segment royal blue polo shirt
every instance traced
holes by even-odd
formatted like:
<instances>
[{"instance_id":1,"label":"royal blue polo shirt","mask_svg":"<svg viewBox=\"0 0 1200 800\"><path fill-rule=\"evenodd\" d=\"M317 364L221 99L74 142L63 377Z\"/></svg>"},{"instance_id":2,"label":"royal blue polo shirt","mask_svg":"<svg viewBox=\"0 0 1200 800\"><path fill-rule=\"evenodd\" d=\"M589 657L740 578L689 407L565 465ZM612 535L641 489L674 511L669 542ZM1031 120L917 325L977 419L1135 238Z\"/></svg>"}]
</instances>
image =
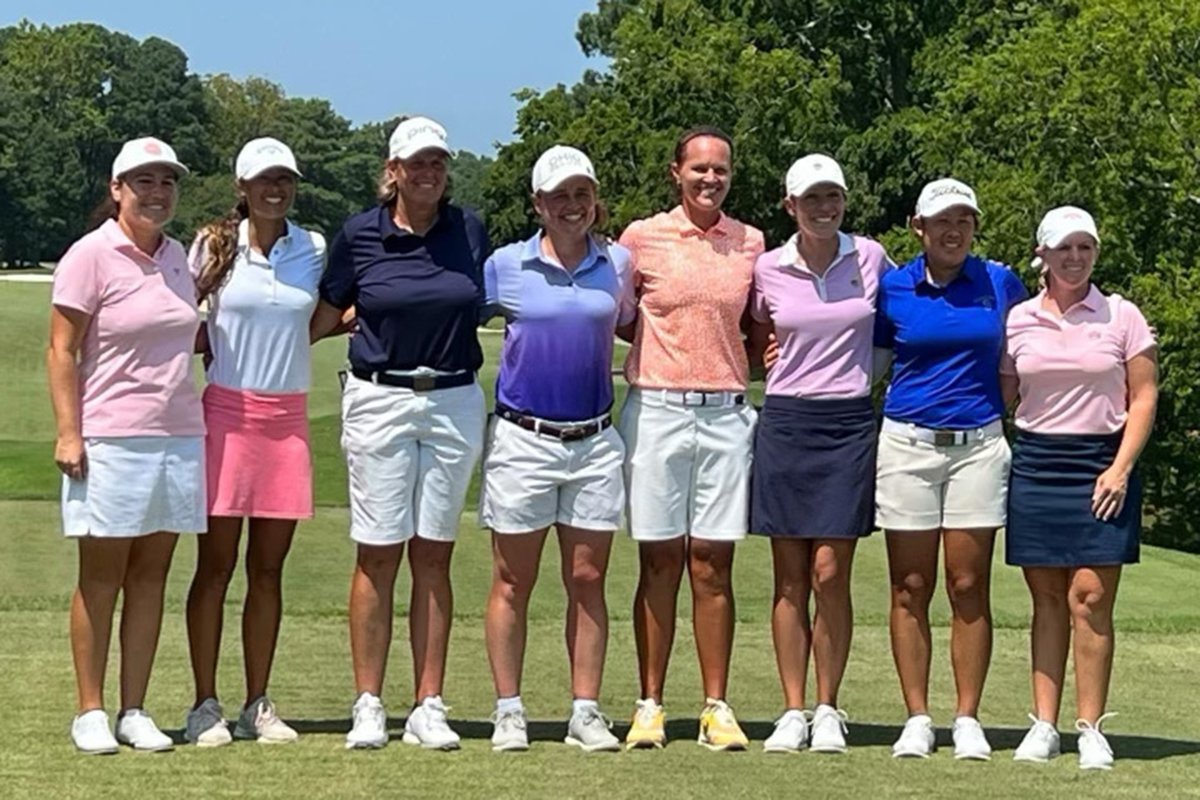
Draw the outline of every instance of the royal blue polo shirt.
<instances>
[{"instance_id":1,"label":"royal blue polo shirt","mask_svg":"<svg viewBox=\"0 0 1200 800\"><path fill-rule=\"evenodd\" d=\"M924 254L883 276L880 285L875 325L875 346L894 350L893 370L884 405L884 417L933 429L965 430L981 427L1001 417L1004 410L999 383L999 367L1004 340L1005 318L1013 305L1027 298L1027 289L1007 266L969 255L956 279L942 288L928 281Z\"/></svg>"},{"instance_id":2,"label":"royal blue polo shirt","mask_svg":"<svg viewBox=\"0 0 1200 800\"><path fill-rule=\"evenodd\" d=\"M448 203L442 203L436 222L423 236L399 228L393 221L390 207L382 204L350 217L329 247L328 264L320 285L320 298L339 309L355 306L359 328L348 344L350 366L365 371L409 370L426 367L449 372L479 370L483 359L476 331L482 294L482 265L490 250L485 227L476 215Z\"/></svg>"},{"instance_id":3,"label":"royal blue polo shirt","mask_svg":"<svg viewBox=\"0 0 1200 800\"><path fill-rule=\"evenodd\" d=\"M488 259L484 268L487 313L504 315L507 323L496 388L497 402L525 414L554 421L575 421L595 418L609 411L614 400L611 372L614 330L617 324L627 324L631 319L618 320L621 291L630 277L630 253L617 243L604 245L590 239L587 255L571 273L542 254L541 232L530 239L501 248Z\"/></svg>"}]
</instances>

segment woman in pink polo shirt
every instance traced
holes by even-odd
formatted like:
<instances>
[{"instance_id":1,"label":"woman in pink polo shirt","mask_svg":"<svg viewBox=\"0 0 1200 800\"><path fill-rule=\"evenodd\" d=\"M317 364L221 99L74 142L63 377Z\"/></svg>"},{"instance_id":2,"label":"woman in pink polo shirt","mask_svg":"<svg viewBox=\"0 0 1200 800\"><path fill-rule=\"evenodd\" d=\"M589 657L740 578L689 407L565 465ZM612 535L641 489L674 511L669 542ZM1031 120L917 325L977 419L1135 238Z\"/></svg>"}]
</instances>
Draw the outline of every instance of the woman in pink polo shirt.
<instances>
[{"instance_id":1,"label":"woman in pink polo shirt","mask_svg":"<svg viewBox=\"0 0 1200 800\"><path fill-rule=\"evenodd\" d=\"M627 449L626 470L630 532L639 545L641 571L633 609L642 695L626 742L632 747L656 747L665 742L662 690L674 635L677 593L685 564L689 571L693 598L693 622L706 700L700 723L700 743L713 749L744 749L748 741L724 699L735 623L731 578L734 544L746 535L754 411L746 402L748 366L740 325L750 292L754 261L764 250L763 233L721 213L732 175L732 146L729 137L715 128L696 128L680 136L670 170L682 198L674 209L631 224L619 240L633 254L630 304L636 303L637 316L625 373L631 387L619 424Z\"/></svg>"},{"instance_id":2,"label":"woman in pink polo shirt","mask_svg":"<svg viewBox=\"0 0 1200 800\"><path fill-rule=\"evenodd\" d=\"M781 353L768 372L766 400L755 438L750 531L771 537L775 582L772 630L787 709L763 747L768 752L791 752L808 746L816 752L846 752L844 713L837 709L837 696L848 657L853 621L850 587L851 565L858 539L874 530L876 426L871 397L874 316L880 277L891 265L883 247L871 240L842 233L846 186L841 167L828 156L813 154L797 160L787 172L785 205L798 230L783 246L757 259L752 306L751 361L758 361L774 331ZM816 666L817 705L812 713L806 709L805 691L810 650ZM809 595L815 596L816 611L810 622Z\"/></svg>"},{"instance_id":3,"label":"woman in pink polo shirt","mask_svg":"<svg viewBox=\"0 0 1200 800\"><path fill-rule=\"evenodd\" d=\"M1112 750L1102 732L1114 649L1113 610L1123 564L1138 562L1141 521L1141 482L1134 466L1150 435L1157 404L1157 356L1154 335L1137 306L1118 295L1104 295L1090 280L1099 251L1099 236L1093 218L1083 209L1066 206L1048 212L1039 226L1036 266L1042 269L1045 288L1040 294L1014 307L1007 321L1006 357L1002 363L1002 386L1007 403L1017 400L1015 423L1018 430L1011 471L1006 534L1006 562L1022 567L1033 601L1032 648L1034 723L1013 756L1020 761L1044 762L1060 754L1058 720L1069 640L1074 632L1079 764L1084 769L1110 769L1113 763Z\"/></svg>"},{"instance_id":4,"label":"woman in pink polo shirt","mask_svg":"<svg viewBox=\"0 0 1200 800\"><path fill-rule=\"evenodd\" d=\"M164 588L178 534L205 531L204 428L200 402L191 376L191 359L199 316L183 247L162 232L173 217L178 197L177 179L187 171L167 144L151 137L126 142L114 161L109 189L110 217L74 244L58 264L53 285L48 373L57 427L55 459L63 474L62 505L64 535L78 539L79 576L71 607L70 628L78 691L78 712L71 729L74 745L83 753L116 753L119 742L140 750L170 750L172 742L142 709L161 625ZM118 593L123 594L121 622L121 708L114 739L104 707L103 690L114 609Z\"/></svg>"},{"instance_id":5,"label":"woman in pink polo shirt","mask_svg":"<svg viewBox=\"0 0 1200 800\"><path fill-rule=\"evenodd\" d=\"M205 330L209 360L203 400L207 430L208 535L202 538L187 604L189 646L195 685L195 701L186 718L185 738L199 746L221 746L235 738L285 744L297 740L297 732L281 720L266 693L282 616L281 574L298 521L313 516L312 471L306 402L311 370L309 330L325 259L325 239L320 235L289 222L300 173L289 146L271 137L248 141L235 160L238 201L232 213L200 230L189 257L199 296L210 301ZM246 697L231 737L217 694L216 676L227 589L236 567L244 520L247 530L245 602L241 618Z\"/></svg>"}]
</instances>

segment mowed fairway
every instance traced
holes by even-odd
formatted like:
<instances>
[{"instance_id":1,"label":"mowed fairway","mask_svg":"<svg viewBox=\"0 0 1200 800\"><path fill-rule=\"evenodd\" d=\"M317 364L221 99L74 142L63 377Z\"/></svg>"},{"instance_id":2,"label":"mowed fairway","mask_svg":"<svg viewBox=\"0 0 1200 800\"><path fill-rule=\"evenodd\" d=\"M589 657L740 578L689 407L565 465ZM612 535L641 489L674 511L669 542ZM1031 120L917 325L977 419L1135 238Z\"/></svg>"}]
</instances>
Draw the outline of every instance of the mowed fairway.
<instances>
[{"instance_id":1,"label":"mowed fairway","mask_svg":"<svg viewBox=\"0 0 1200 800\"><path fill-rule=\"evenodd\" d=\"M1118 606L1120 631L1111 708L1122 713L1108 725L1119 762L1112 774L1080 774L1075 763L1071 686L1063 707L1064 757L1043 767L1012 763L1028 709L1028 601L1020 575L997 560L994 591L996 646L982 717L997 752L991 763L955 763L946 744L953 707L944 598L937 601L932 705L942 748L929 762L893 761L888 752L904 716L888 646L886 573L881 536L873 536L861 546L854 578L857 627L841 704L850 716L850 752L844 756L766 756L760 749L781 704L770 638L770 549L758 538L739 547L735 570L738 624L729 698L754 742L747 753L710 753L694 744L701 694L684 589L679 633L665 698L672 741L664 751L585 755L561 743L570 697L561 621L563 600L556 547L549 543L533 604L523 695L532 717L533 748L525 754L492 754L488 742L493 695L483 642L482 612L490 577L489 537L474 524L474 488L454 561L456 608L446 698L465 745L460 753L426 753L398 741L413 689L404 616L407 579L399 588L396 633L386 694L394 742L382 752L346 752L342 745L353 695L346 625L346 597L352 561L338 436L336 366L343 358L343 341L319 346L312 405L320 507L316 520L302 524L285 575L285 618L271 691L283 715L305 734L295 746L271 748L245 742L210 752L184 746L169 754L88 758L75 755L67 733L74 706L74 682L67 636L67 608L76 568L74 546L58 535L57 473L51 461L53 430L42 365L49 287L0 283L0 705L7 714L0 732L0 798L444 797L484 798L831 797L1200 797L1200 603L1195 599L1200 558L1146 547L1142 564L1127 571ZM177 550L148 712L176 735L192 699L182 605L196 551L190 537ZM635 548L618 534L608 585L612 630L602 703L622 732L638 691L629 609L636 575ZM220 683L228 713L242 702L238 612L244 584L239 576L231 589ZM484 333L489 386L501 337ZM118 662L113 652L107 702L115 712Z\"/></svg>"}]
</instances>

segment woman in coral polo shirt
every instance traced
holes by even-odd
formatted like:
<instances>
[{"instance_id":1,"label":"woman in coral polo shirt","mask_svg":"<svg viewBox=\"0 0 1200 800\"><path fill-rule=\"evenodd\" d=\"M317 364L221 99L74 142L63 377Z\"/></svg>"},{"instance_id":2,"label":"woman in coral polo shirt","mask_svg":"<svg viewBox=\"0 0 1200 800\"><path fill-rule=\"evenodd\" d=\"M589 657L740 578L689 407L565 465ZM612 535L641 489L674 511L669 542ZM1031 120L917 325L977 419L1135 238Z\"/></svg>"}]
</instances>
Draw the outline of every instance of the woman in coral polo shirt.
<instances>
[{"instance_id":1,"label":"woman in coral polo shirt","mask_svg":"<svg viewBox=\"0 0 1200 800\"><path fill-rule=\"evenodd\" d=\"M1006 562L1022 567L1032 596L1033 724L1015 754L1015 760L1043 762L1059 755L1058 720L1069 640L1074 632L1079 766L1085 769L1110 769L1113 753L1102 732L1114 651L1113 610L1123 565L1138 561L1141 520L1141 483L1134 466L1150 435L1157 405L1157 361L1154 335L1137 306L1118 295L1104 295L1090 280L1099 252L1099 236L1093 218L1083 209L1067 206L1049 211L1039 227L1036 265L1042 269L1045 288L1039 295L1015 307L1007 320L1006 356L1002 364L1002 386L1006 400L1018 399L1015 421L1018 432L1012 464L1006 535Z\"/></svg>"}]
</instances>

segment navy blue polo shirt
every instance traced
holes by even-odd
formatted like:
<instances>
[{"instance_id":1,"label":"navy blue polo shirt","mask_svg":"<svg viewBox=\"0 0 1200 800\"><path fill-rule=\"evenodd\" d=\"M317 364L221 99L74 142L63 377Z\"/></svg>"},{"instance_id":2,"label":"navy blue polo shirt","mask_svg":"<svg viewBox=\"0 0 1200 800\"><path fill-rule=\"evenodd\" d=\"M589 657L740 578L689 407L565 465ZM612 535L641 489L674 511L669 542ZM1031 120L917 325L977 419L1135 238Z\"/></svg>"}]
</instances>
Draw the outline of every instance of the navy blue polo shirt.
<instances>
[{"instance_id":1,"label":"navy blue polo shirt","mask_svg":"<svg viewBox=\"0 0 1200 800\"><path fill-rule=\"evenodd\" d=\"M1003 416L1004 409L999 384L999 368L1005 333L1005 319L1012 306L1028 297L1027 290L1016 275L1006 266L970 254L958 276L948 285L940 288L928 281L924 254L883 276L880 285L875 325L875 346L894 350L893 373L884 404L885 417L934 429L964 430L981 427Z\"/></svg>"},{"instance_id":2,"label":"navy blue polo shirt","mask_svg":"<svg viewBox=\"0 0 1200 800\"><path fill-rule=\"evenodd\" d=\"M480 369L483 359L476 331L482 295L482 265L490 250L484 224L471 212L443 202L436 223L422 236L398 228L392 219L391 208L382 204L348 218L329 248L328 264L320 285L320 298L339 309L355 306L359 328L348 344L351 367L368 371L405 370L426 367L448 372Z\"/></svg>"}]
</instances>

